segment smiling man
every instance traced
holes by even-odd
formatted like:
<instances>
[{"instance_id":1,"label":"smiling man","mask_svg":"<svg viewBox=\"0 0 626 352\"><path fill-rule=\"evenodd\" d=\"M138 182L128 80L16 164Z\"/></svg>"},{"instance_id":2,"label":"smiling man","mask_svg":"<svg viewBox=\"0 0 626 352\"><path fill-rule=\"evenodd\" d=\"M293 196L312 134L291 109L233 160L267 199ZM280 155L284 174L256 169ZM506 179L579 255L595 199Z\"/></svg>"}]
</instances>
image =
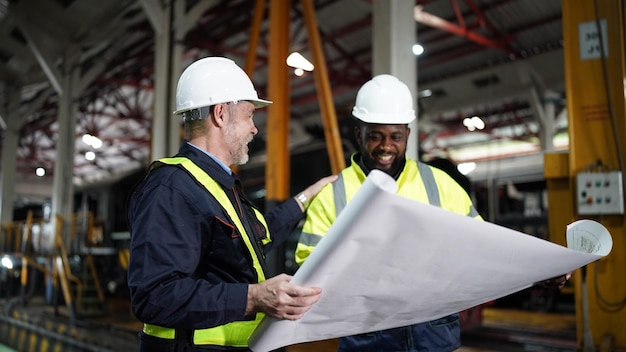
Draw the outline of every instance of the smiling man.
<instances>
[{"instance_id":1,"label":"smiling man","mask_svg":"<svg viewBox=\"0 0 626 352\"><path fill-rule=\"evenodd\" d=\"M459 214L481 219L465 190L443 171L406 157L407 142L411 131L408 124L415 119L412 96L407 86L392 75L383 74L374 77L360 88L352 114L359 121L354 130L359 150L351 159L351 165L342 171L336 181L326 186L311 202L296 251L296 261L300 264L305 261L340 213L355 194L371 170L377 169L385 172L396 180L398 187L397 194L416 201L434 205ZM440 352L453 351L461 346L459 315L454 314L434 321L340 338L338 351L380 352L436 351ZM422 269L418 267L410 267L405 270L415 273ZM407 228L406 236L417 235Z\"/></svg>"},{"instance_id":2,"label":"smiling man","mask_svg":"<svg viewBox=\"0 0 626 352\"><path fill-rule=\"evenodd\" d=\"M240 180L229 167L246 163L249 157L248 145L258 132L253 119L255 110L272 103L259 98L249 77L233 60L219 57L209 57L198 60L185 69L178 82L176 119L183 118L186 138L175 157L154 160L145 176L132 192L128 205L128 215L131 237L128 279L133 313L145 326L139 334L139 350L153 352L192 351L249 351L247 339L265 315L278 319L300 319L320 297L322 289L290 284L291 276L284 274L271 277L267 270L266 253L285 241L304 216L306 199L312 199L321 188L336 177L327 177L308 187L296 197L286 200L264 216L245 196Z\"/></svg>"}]
</instances>

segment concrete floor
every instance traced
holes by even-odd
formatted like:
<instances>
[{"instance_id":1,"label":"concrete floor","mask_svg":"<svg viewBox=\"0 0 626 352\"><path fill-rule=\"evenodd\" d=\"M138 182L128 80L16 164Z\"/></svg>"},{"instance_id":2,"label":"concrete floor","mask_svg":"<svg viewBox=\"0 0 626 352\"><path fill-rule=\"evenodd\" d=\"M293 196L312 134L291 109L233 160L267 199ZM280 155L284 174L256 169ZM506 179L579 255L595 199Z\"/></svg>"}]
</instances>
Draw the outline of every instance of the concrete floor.
<instances>
[{"instance_id":1,"label":"concrete floor","mask_svg":"<svg viewBox=\"0 0 626 352\"><path fill-rule=\"evenodd\" d=\"M557 314L536 312L514 309L494 308L486 307L483 311L482 323L469 331L464 331L462 340L463 346L454 352L496 352L535 351L548 352L571 351L576 350L576 333L575 316L571 314ZM330 340L294 345L286 348L286 352L336 352L337 340Z\"/></svg>"},{"instance_id":2,"label":"concrete floor","mask_svg":"<svg viewBox=\"0 0 626 352\"><path fill-rule=\"evenodd\" d=\"M520 352L524 351L543 352L556 352L573 351L577 350L575 315L571 314L562 314L535 312L524 310L488 306L483 309L480 324L464 330L462 340L463 346L455 352ZM100 317L94 317L74 325L69 323L64 307L58 307L58 311L55 315L49 306L41 306L34 300L25 308L14 308L23 316L28 316L31 321L35 321L37 316L45 316L40 322L53 321L58 334L74 336L84 343L92 344L96 341L105 341L104 350L121 351L137 350L137 333L143 325L133 317L130 309L128 299L109 299L107 314ZM331 340L300 344L286 347L284 352L336 352L337 339ZM0 339L0 343L22 350L19 346ZM42 340L41 344L48 339L45 335L41 338L33 334L35 341ZM67 328L62 331L58 328L62 323L65 316ZM28 350L32 350L33 342Z\"/></svg>"}]
</instances>

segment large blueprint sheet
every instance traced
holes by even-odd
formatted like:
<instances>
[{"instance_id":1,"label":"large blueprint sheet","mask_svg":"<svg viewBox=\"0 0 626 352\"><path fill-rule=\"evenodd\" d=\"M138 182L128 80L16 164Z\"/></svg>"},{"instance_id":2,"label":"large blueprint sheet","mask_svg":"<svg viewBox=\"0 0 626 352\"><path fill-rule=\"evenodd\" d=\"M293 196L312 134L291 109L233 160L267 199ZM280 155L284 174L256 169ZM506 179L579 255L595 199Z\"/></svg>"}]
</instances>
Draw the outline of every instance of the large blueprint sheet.
<instances>
[{"instance_id":1,"label":"large blueprint sheet","mask_svg":"<svg viewBox=\"0 0 626 352\"><path fill-rule=\"evenodd\" d=\"M262 352L297 343L320 340L408 325L433 320L517 292L537 282L567 273L607 255L612 248L612 240L601 224L584 220L567 227L568 248L500 226L456 214L395 195L396 185L394 180L382 172L374 170L307 260L293 277L292 283L323 288L321 299L298 321L277 320L266 316L249 341L252 351Z\"/></svg>"}]
</instances>

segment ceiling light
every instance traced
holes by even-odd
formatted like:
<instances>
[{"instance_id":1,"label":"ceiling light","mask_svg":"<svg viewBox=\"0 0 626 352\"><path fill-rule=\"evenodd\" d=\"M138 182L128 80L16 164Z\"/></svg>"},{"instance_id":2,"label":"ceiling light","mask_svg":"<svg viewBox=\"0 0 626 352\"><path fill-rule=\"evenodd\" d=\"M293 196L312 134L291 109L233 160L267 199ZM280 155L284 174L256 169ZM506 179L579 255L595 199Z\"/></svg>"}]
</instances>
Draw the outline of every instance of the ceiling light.
<instances>
[{"instance_id":1,"label":"ceiling light","mask_svg":"<svg viewBox=\"0 0 626 352\"><path fill-rule=\"evenodd\" d=\"M291 67L298 69L298 68L307 71L313 71L314 67L314 65L308 60L299 53L297 52L292 52L287 58L286 63Z\"/></svg>"},{"instance_id":2,"label":"ceiling light","mask_svg":"<svg viewBox=\"0 0 626 352\"><path fill-rule=\"evenodd\" d=\"M91 161L95 159L96 155L93 151L87 151L85 154L85 159Z\"/></svg>"},{"instance_id":3,"label":"ceiling light","mask_svg":"<svg viewBox=\"0 0 626 352\"><path fill-rule=\"evenodd\" d=\"M13 269L13 262L9 256L5 255L4 255L0 261L0 265L10 270Z\"/></svg>"},{"instance_id":4,"label":"ceiling light","mask_svg":"<svg viewBox=\"0 0 626 352\"><path fill-rule=\"evenodd\" d=\"M464 118L462 124L470 131L474 131L475 129L475 128L472 123L470 118Z\"/></svg>"},{"instance_id":5,"label":"ceiling light","mask_svg":"<svg viewBox=\"0 0 626 352\"><path fill-rule=\"evenodd\" d=\"M475 170L476 168L476 163L474 162L467 162L465 163L461 163L457 165L457 167L458 171L464 175L466 175Z\"/></svg>"},{"instance_id":6,"label":"ceiling light","mask_svg":"<svg viewBox=\"0 0 626 352\"><path fill-rule=\"evenodd\" d=\"M473 131L477 129L481 130L485 128L485 124L483 120L479 117L478 116L477 116L470 117L463 119L463 124L469 131Z\"/></svg>"},{"instance_id":7,"label":"ceiling light","mask_svg":"<svg viewBox=\"0 0 626 352\"><path fill-rule=\"evenodd\" d=\"M294 74L297 76L302 76L304 74L304 70L300 68L295 68L294 70Z\"/></svg>"},{"instance_id":8,"label":"ceiling light","mask_svg":"<svg viewBox=\"0 0 626 352\"><path fill-rule=\"evenodd\" d=\"M97 137L93 136L89 134L84 134L82 137L82 141L86 144L90 146L95 149L100 149L98 148L102 147L103 142Z\"/></svg>"},{"instance_id":9,"label":"ceiling light","mask_svg":"<svg viewBox=\"0 0 626 352\"><path fill-rule=\"evenodd\" d=\"M423 54L424 50L423 46L422 46L419 44L414 44L412 48L412 50L415 56L421 56L419 55Z\"/></svg>"},{"instance_id":10,"label":"ceiling light","mask_svg":"<svg viewBox=\"0 0 626 352\"><path fill-rule=\"evenodd\" d=\"M433 95L433 93L431 89L425 89L419 92L418 93L418 97L423 98L429 97Z\"/></svg>"},{"instance_id":11,"label":"ceiling light","mask_svg":"<svg viewBox=\"0 0 626 352\"><path fill-rule=\"evenodd\" d=\"M485 124L483 120L479 117L477 116L475 116L471 119L473 124L477 129L481 130L485 128Z\"/></svg>"},{"instance_id":12,"label":"ceiling light","mask_svg":"<svg viewBox=\"0 0 626 352\"><path fill-rule=\"evenodd\" d=\"M38 167L37 169L36 167L35 173L37 176L42 177L44 176L46 172L44 168L42 167Z\"/></svg>"}]
</instances>

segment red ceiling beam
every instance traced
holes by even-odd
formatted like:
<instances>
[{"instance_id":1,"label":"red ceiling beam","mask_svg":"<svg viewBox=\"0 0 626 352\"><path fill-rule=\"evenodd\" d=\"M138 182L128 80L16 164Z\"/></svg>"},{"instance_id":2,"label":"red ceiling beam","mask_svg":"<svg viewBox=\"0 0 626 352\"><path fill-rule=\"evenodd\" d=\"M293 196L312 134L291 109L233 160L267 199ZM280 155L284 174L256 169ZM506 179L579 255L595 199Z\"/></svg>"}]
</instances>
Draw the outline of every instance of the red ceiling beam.
<instances>
[{"instance_id":1,"label":"red ceiling beam","mask_svg":"<svg viewBox=\"0 0 626 352\"><path fill-rule=\"evenodd\" d=\"M439 29L467 39L483 46L489 47L514 54L518 54L511 49L510 49L505 41L497 41L486 37L471 30L468 29L461 20L462 25L458 25L424 11L422 6L415 6L414 15L416 21L425 25Z\"/></svg>"}]
</instances>

